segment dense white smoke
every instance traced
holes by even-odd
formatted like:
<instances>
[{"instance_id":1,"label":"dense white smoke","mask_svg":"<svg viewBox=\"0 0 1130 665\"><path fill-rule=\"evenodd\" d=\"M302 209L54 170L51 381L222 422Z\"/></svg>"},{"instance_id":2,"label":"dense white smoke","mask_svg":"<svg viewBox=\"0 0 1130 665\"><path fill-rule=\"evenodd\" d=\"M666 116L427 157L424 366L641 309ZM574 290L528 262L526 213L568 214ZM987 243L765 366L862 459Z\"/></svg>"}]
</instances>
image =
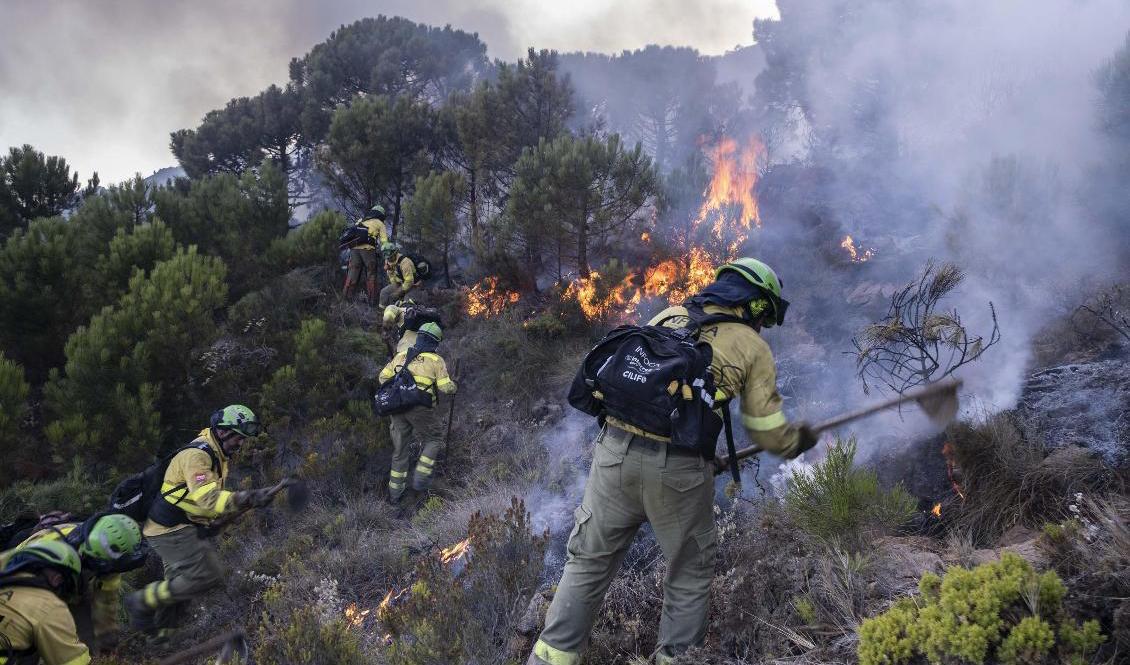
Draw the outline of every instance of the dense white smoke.
<instances>
[{"instance_id":1,"label":"dense white smoke","mask_svg":"<svg viewBox=\"0 0 1130 665\"><path fill-rule=\"evenodd\" d=\"M967 281L950 300L974 333L990 329L988 300L997 305L1003 341L962 372L968 387L990 407L1007 408L1015 403L1028 365L1031 336L1067 306L1081 283L1126 272L1110 250L1112 225L1093 217L1081 192L1101 156L1101 136L1096 132L1094 72L1123 45L1130 25L1130 4L1117 0L1051 0L1035 3L1012 0L974 5L966 2L823 2L781 1L782 24L766 26L768 61L787 53L787 63L758 80L760 101L783 106L765 114L756 129L772 136L770 160L824 170L825 181L807 191L838 227L878 249L874 262L841 277L848 285L867 279L892 286L910 281L926 259L952 260L968 272ZM856 306L837 307L840 298L821 298L818 311L797 312L803 319L835 318L858 325L861 315ZM777 224L788 238L801 223L799 216L767 219L763 242L772 246ZM792 245L790 258L808 271L816 261L817 248ZM881 297L866 312L881 314ZM795 91L791 99L778 93L783 88ZM795 199L786 209L803 210ZM834 381L851 382L847 372ZM802 305L815 306L810 293ZM838 278L825 288L835 292Z\"/></svg>"}]
</instances>

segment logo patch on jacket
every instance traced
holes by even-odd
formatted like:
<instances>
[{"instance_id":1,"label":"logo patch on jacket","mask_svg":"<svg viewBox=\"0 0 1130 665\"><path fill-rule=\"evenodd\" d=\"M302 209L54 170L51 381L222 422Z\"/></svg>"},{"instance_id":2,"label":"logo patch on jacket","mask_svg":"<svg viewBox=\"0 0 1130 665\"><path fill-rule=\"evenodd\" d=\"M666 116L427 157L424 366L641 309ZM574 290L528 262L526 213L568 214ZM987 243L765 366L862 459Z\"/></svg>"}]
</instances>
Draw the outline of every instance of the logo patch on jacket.
<instances>
[{"instance_id":1,"label":"logo patch on jacket","mask_svg":"<svg viewBox=\"0 0 1130 665\"><path fill-rule=\"evenodd\" d=\"M207 478L207 473L199 473L194 476L195 482L200 483L204 482Z\"/></svg>"}]
</instances>

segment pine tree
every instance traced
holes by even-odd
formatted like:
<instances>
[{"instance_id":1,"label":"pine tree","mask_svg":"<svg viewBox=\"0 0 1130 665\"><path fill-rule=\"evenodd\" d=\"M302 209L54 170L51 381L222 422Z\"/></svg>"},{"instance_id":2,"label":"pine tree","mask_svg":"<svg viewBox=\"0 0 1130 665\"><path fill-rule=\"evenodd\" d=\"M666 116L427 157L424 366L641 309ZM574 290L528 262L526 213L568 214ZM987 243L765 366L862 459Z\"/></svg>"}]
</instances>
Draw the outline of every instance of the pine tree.
<instances>
[{"instance_id":1,"label":"pine tree","mask_svg":"<svg viewBox=\"0 0 1130 665\"><path fill-rule=\"evenodd\" d=\"M67 339L64 372L53 371L45 390L46 412L53 418L44 431L59 460L80 458L92 463L107 462L127 468L144 463L165 443L169 424L202 408L188 392L196 355L218 335L213 313L226 302L225 268L221 260L199 254L193 246L156 265L149 273L136 272L130 280L128 290L115 305L106 307Z\"/></svg>"},{"instance_id":2,"label":"pine tree","mask_svg":"<svg viewBox=\"0 0 1130 665\"><path fill-rule=\"evenodd\" d=\"M76 203L79 184L78 173L72 173L65 159L57 156L47 156L26 144L18 148L12 146L8 155L0 159L0 236L19 226L26 226L33 218L57 216Z\"/></svg>"},{"instance_id":3,"label":"pine tree","mask_svg":"<svg viewBox=\"0 0 1130 665\"><path fill-rule=\"evenodd\" d=\"M417 239L425 252L435 253L441 255L446 285L451 288L450 254L455 245L460 225L458 210L461 201L465 200L467 184L461 175L452 170L439 173L434 172L416 180L415 194L408 206L405 224L410 234Z\"/></svg>"}]
</instances>

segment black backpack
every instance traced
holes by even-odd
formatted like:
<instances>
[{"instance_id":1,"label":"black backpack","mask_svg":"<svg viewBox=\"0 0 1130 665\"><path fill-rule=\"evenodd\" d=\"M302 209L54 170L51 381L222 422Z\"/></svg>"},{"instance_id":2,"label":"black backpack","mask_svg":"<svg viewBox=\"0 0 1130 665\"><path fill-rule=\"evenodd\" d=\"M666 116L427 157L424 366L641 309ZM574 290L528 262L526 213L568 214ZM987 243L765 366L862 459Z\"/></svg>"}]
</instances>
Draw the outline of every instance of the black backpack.
<instances>
[{"instance_id":1,"label":"black backpack","mask_svg":"<svg viewBox=\"0 0 1130 665\"><path fill-rule=\"evenodd\" d=\"M748 323L741 318L727 314L706 314L698 303L687 303L689 323L684 328L671 328L661 325L622 325L609 332L586 356L571 385L568 400L574 408L602 419L611 416L651 433L670 438L672 445L697 450L707 461L714 458L717 438L728 418L728 408L714 401L715 385L711 372L712 348L708 343L699 341L699 333L704 326L724 322ZM732 448L732 436L727 435L727 443ZM714 410L721 407L722 417Z\"/></svg>"},{"instance_id":2,"label":"black backpack","mask_svg":"<svg viewBox=\"0 0 1130 665\"><path fill-rule=\"evenodd\" d=\"M347 249L361 244L372 243L368 229L358 224L347 226L340 234L338 240L339 249Z\"/></svg>"},{"instance_id":3,"label":"black backpack","mask_svg":"<svg viewBox=\"0 0 1130 665\"><path fill-rule=\"evenodd\" d=\"M415 268L415 280L421 282L429 278L432 273L432 268L430 263L427 259L415 254L402 253L401 258L397 260L397 275L403 282L404 276L400 266L400 262L402 258L407 258L411 260Z\"/></svg>"},{"instance_id":4,"label":"black backpack","mask_svg":"<svg viewBox=\"0 0 1130 665\"><path fill-rule=\"evenodd\" d=\"M187 445L156 461L141 472L131 475L120 482L111 494L108 513L120 513L130 517L140 524L144 524L155 501L162 496L160 489L169 464L176 455L186 450L195 448L205 451L209 456L213 473L219 469L219 460L207 442ZM165 494L171 494L185 487L182 483Z\"/></svg>"},{"instance_id":5,"label":"black backpack","mask_svg":"<svg viewBox=\"0 0 1130 665\"><path fill-rule=\"evenodd\" d=\"M442 326L441 316L437 310L435 309L418 305L410 305L405 309L404 317L403 330L418 331L420 327L429 322Z\"/></svg>"},{"instance_id":6,"label":"black backpack","mask_svg":"<svg viewBox=\"0 0 1130 665\"><path fill-rule=\"evenodd\" d=\"M379 416L383 416L399 414L420 406L433 407L433 398L430 391L420 388L417 384L414 376L408 369L409 364L419 355L420 350L414 346L408 350L403 365L392 378L380 386L374 396L374 411Z\"/></svg>"}]
</instances>

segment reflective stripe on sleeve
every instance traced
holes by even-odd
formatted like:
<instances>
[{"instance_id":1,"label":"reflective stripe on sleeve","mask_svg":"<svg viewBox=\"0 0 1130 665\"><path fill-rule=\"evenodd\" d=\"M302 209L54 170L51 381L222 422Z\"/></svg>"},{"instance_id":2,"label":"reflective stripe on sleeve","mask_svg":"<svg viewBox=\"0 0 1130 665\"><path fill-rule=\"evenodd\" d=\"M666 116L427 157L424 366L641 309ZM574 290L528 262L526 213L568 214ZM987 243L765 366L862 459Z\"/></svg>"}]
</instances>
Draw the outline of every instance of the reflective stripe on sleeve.
<instances>
[{"instance_id":1,"label":"reflective stripe on sleeve","mask_svg":"<svg viewBox=\"0 0 1130 665\"><path fill-rule=\"evenodd\" d=\"M769 415L758 417L743 414L742 421L745 427L753 431L767 431L772 430L787 424L787 419L781 410Z\"/></svg>"},{"instance_id":2,"label":"reflective stripe on sleeve","mask_svg":"<svg viewBox=\"0 0 1130 665\"><path fill-rule=\"evenodd\" d=\"M221 490L217 499L215 506L215 511L218 513L224 513L233 495L233 492Z\"/></svg>"},{"instance_id":3,"label":"reflective stripe on sleeve","mask_svg":"<svg viewBox=\"0 0 1130 665\"><path fill-rule=\"evenodd\" d=\"M211 481L200 486L195 490L188 494L186 498L191 501L198 502L203 497L215 489L217 485L217 481Z\"/></svg>"},{"instance_id":4,"label":"reflective stripe on sleeve","mask_svg":"<svg viewBox=\"0 0 1130 665\"><path fill-rule=\"evenodd\" d=\"M453 381L448 377L442 377L437 383L437 387L443 389L449 386L454 385Z\"/></svg>"},{"instance_id":5,"label":"reflective stripe on sleeve","mask_svg":"<svg viewBox=\"0 0 1130 665\"><path fill-rule=\"evenodd\" d=\"M560 650L549 645L539 639L535 645L534 650L534 655L538 658L550 665L579 665L580 661L580 657L579 653Z\"/></svg>"}]
</instances>

